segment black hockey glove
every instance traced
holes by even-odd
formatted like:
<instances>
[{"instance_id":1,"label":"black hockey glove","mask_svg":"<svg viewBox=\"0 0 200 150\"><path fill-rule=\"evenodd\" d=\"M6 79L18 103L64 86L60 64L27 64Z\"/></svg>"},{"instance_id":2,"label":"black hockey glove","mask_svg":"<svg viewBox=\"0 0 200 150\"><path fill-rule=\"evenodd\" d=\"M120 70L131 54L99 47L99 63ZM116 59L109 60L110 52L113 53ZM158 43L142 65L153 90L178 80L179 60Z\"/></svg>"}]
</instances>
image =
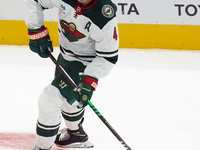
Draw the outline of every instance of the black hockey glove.
<instances>
[{"instance_id":1,"label":"black hockey glove","mask_svg":"<svg viewBox=\"0 0 200 150\"><path fill-rule=\"evenodd\" d=\"M90 76L84 75L80 75L80 83L78 85L79 89L75 88L72 93L73 93L73 95L77 100L79 103L78 108L83 108L88 105L88 100L90 100L92 96L93 92L94 91L96 90L98 83L98 79L95 78Z\"/></svg>"},{"instance_id":2,"label":"black hockey glove","mask_svg":"<svg viewBox=\"0 0 200 150\"><path fill-rule=\"evenodd\" d=\"M47 49L48 50L51 52L53 52L53 48L51 39L50 38L49 33L47 28L44 27L46 26L42 26L38 29L28 29L28 34L30 39L29 44L30 49L34 52L36 53L43 58L47 58L49 56L46 53Z\"/></svg>"}]
</instances>

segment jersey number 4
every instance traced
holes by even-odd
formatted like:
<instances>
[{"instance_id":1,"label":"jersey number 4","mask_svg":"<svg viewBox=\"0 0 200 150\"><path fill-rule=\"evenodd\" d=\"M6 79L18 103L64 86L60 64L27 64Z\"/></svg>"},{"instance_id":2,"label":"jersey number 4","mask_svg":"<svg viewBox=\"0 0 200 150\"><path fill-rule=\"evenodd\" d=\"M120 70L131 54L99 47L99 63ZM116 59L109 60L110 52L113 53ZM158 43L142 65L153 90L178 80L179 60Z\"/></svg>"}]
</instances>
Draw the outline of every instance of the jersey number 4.
<instances>
[{"instance_id":1,"label":"jersey number 4","mask_svg":"<svg viewBox=\"0 0 200 150\"><path fill-rule=\"evenodd\" d=\"M118 39L117 30L115 26L114 29L113 37L116 41Z\"/></svg>"}]
</instances>

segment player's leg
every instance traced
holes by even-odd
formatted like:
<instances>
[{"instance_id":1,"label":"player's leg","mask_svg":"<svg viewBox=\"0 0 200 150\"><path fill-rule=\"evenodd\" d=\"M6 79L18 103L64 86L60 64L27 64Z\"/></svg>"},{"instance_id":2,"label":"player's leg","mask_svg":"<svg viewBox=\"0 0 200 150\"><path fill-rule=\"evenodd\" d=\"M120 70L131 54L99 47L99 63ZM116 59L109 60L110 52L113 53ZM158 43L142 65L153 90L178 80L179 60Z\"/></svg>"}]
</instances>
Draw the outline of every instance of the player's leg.
<instances>
[{"instance_id":1,"label":"player's leg","mask_svg":"<svg viewBox=\"0 0 200 150\"><path fill-rule=\"evenodd\" d=\"M71 92L73 89L73 87L62 74L57 68L55 74L55 79L53 80L52 84L46 87L41 95L39 99L39 114L37 126L36 146L40 148L41 149L46 149L50 148L55 140L56 135L58 132L60 126L61 118L60 113L61 115L61 108L64 101L70 103L67 105L73 104L77 100L72 96ZM82 63L78 62L71 62L64 60L64 59L61 54L60 54L58 58L58 61L68 73L75 82L79 81L78 77L79 73L84 71L85 67ZM80 123L81 118L80 118L76 121L77 127L75 128L78 128L78 124ZM72 109L73 110L69 110L69 112L73 111L75 112L76 110L75 111ZM82 115L84 111L82 109L81 113Z\"/></svg>"},{"instance_id":2,"label":"player's leg","mask_svg":"<svg viewBox=\"0 0 200 150\"><path fill-rule=\"evenodd\" d=\"M61 114L61 109L64 99L57 88L51 85L48 85L43 91L39 98L38 106L39 108L39 113L37 125L36 133L36 143L35 141L36 146L40 148L41 149L46 149L50 148L53 144L54 142L60 126L61 121L61 117L60 112Z\"/></svg>"},{"instance_id":3,"label":"player's leg","mask_svg":"<svg viewBox=\"0 0 200 150\"><path fill-rule=\"evenodd\" d=\"M78 103L72 94L72 91L74 88L62 74L59 70L56 70L56 74L55 72L56 77L52 83L54 86L58 87L61 92L61 94L68 100L62 104L62 115L65 121L67 128L66 128L61 131L63 132L58 134L55 143L58 145L68 145L72 143L80 142L84 142L87 141L88 137L87 135L82 128L82 124L83 120L82 120L84 113L84 109L78 109L77 107ZM62 56L63 55L59 55L58 60L58 61L75 83L78 84L79 80L79 74L80 72L84 72L85 66L81 63L76 61L70 62L65 60Z\"/></svg>"},{"instance_id":4,"label":"player's leg","mask_svg":"<svg viewBox=\"0 0 200 150\"><path fill-rule=\"evenodd\" d=\"M93 146L91 144L87 145L86 143L88 140L88 136L85 132L82 125L83 123L84 118L83 117L85 109L78 109L77 107L78 103L76 102L72 105L67 104L69 103L63 103L62 110L62 115L66 125L68 127L61 130L60 130L56 138L55 143L57 146L62 147L89 147Z\"/></svg>"},{"instance_id":5,"label":"player's leg","mask_svg":"<svg viewBox=\"0 0 200 150\"><path fill-rule=\"evenodd\" d=\"M81 109L77 108L78 103L77 101L75 102L71 105L68 104L70 103L65 102L63 103L61 112L66 126L71 130L75 130L79 129L79 126L78 126L82 120L82 119L84 115L85 109L83 108Z\"/></svg>"}]
</instances>

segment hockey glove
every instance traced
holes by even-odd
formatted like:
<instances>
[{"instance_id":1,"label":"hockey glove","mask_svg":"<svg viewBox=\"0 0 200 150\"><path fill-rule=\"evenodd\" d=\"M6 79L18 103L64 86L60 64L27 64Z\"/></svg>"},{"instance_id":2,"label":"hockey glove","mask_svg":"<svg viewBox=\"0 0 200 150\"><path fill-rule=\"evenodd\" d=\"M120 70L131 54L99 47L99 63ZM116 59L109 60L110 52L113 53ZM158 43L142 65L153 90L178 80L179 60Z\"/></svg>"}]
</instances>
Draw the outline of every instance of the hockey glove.
<instances>
[{"instance_id":1,"label":"hockey glove","mask_svg":"<svg viewBox=\"0 0 200 150\"><path fill-rule=\"evenodd\" d=\"M84 75L80 75L80 82L78 86L79 87L77 90L77 88L72 91L73 95L79 103L78 108L83 108L88 105L88 100L90 100L92 96L93 92L94 91L96 90L98 83L98 79L95 78L90 76Z\"/></svg>"},{"instance_id":2,"label":"hockey glove","mask_svg":"<svg viewBox=\"0 0 200 150\"><path fill-rule=\"evenodd\" d=\"M51 39L50 38L49 33L47 28L44 27L46 26L42 26L38 29L28 29L28 34L30 39L29 44L30 49L34 52L36 53L43 58L47 58L49 56L46 53L47 49L48 50L51 52L53 52L53 48Z\"/></svg>"}]
</instances>

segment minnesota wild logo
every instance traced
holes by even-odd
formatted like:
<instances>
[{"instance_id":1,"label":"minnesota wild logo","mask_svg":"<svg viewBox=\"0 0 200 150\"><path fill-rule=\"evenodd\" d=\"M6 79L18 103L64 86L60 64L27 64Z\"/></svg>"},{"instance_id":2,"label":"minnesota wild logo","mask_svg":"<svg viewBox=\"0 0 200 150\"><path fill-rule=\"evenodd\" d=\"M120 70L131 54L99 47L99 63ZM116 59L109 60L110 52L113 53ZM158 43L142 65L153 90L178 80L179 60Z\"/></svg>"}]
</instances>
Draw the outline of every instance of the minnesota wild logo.
<instances>
[{"instance_id":1,"label":"minnesota wild logo","mask_svg":"<svg viewBox=\"0 0 200 150\"><path fill-rule=\"evenodd\" d=\"M105 17L110 18L112 18L114 15L114 10L112 6L110 5L104 5L102 9L102 13Z\"/></svg>"},{"instance_id":2,"label":"minnesota wild logo","mask_svg":"<svg viewBox=\"0 0 200 150\"><path fill-rule=\"evenodd\" d=\"M73 23L72 22L68 23L68 22L64 20L60 20L60 24L62 29L62 32L67 39L71 42L75 42L78 41L78 40L83 38L86 37L83 33L79 32L76 28L76 25Z\"/></svg>"}]
</instances>

